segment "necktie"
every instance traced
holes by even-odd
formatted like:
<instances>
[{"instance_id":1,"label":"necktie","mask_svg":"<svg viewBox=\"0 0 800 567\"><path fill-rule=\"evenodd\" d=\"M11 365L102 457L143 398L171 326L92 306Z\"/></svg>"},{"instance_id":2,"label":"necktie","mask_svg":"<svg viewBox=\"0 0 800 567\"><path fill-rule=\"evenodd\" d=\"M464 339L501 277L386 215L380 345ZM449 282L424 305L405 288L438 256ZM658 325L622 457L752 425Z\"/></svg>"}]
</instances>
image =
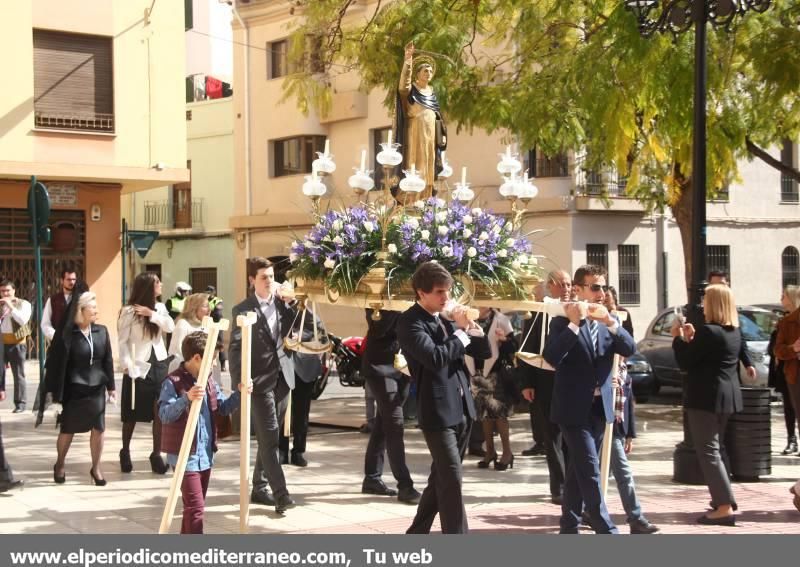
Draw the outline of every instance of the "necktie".
<instances>
[{"instance_id":1,"label":"necktie","mask_svg":"<svg viewBox=\"0 0 800 567\"><path fill-rule=\"evenodd\" d=\"M589 329L592 342L592 345L595 355L598 353L598 325L596 321L590 319L589 324Z\"/></svg>"}]
</instances>

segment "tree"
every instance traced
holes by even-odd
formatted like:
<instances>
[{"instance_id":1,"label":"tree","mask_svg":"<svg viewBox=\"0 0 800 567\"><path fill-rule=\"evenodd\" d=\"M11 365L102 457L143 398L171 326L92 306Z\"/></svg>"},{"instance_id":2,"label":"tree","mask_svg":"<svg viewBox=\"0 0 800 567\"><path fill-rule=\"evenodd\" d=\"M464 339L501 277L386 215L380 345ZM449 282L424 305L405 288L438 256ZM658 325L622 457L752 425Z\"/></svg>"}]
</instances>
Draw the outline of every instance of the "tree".
<instances>
[{"instance_id":1,"label":"tree","mask_svg":"<svg viewBox=\"0 0 800 567\"><path fill-rule=\"evenodd\" d=\"M331 81L336 74L358 72L363 90L385 88L387 107L393 103L404 45L412 39L420 49L440 54L434 87L449 121L461 129L505 130L517 137L523 147L536 147L550 156L565 149L586 148L590 166L612 165L629 176L626 192L651 208L670 207L682 233L687 282L691 263L691 169L693 69L693 35L640 37L634 17L619 0L430 0L358 3L353 0L294 0L304 15L294 34L292 57L302 58L307 36L318 37L323 73L299 73L285 80L285 98L294 98L302 109L314 108L324 114L330 101ZM774 0L770 11L735 19L730 30L709 31L707 136L709 196L737 177L737 159L757 157L798 181L800 171L770 157L765 149L800 135L800 4L794 0Z\"/></svg>"}]
</instances>

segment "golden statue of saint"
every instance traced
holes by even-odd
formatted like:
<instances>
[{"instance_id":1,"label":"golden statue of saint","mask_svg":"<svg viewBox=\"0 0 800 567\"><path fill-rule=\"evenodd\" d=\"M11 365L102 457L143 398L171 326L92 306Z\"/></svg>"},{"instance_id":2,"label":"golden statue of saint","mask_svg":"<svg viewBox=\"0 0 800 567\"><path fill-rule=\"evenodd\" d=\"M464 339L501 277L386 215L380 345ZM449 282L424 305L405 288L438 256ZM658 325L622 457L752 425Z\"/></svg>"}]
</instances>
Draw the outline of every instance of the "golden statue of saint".
<instances>
[{"instance_id":1,"label":"golden statue of saint","mask_svg":"<svg viewBox=\"0 0 800 567\"><path fill-rule=\"evenodd\" d=\"M414 59L414 46L412 41L405 48L405 55L398 88L398 98L395 111L395 127L398 142L402 145L400 149L404 157L403 170L410 170L413 165L420 176L427 183L423 196L430 196L437 176L442 169L441 151L446 150L447 144L446 128L436 96L430 83L435 73L435 61L425 54Z\"/></svg>"}]
</instances>

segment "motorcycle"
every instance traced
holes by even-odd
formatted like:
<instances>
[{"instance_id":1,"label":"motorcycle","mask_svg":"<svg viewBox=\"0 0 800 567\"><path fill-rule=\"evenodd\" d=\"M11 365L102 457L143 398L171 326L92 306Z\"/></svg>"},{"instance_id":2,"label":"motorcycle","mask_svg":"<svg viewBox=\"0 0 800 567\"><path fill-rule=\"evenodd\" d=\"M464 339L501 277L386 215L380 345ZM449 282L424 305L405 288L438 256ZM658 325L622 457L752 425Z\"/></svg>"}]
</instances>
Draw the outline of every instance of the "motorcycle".
<instances>
[{"instance_id":1,"label":"motorcycle","mask_svg":"<svg viewBox=\"0 0 800 567\"><path fill-rule=\"evenodd\" d=\"M323 370L321 375L315 382L312 388L312 399L317 400L327 386L332 368L335 365L341 386L348 387L364 387L365 379L361 372L361 360L366 347L366 339L362 337L351 337L341 338L334 335L328 334L333 346L332 351L323 358Z\"/></svg>"}]
</instances>

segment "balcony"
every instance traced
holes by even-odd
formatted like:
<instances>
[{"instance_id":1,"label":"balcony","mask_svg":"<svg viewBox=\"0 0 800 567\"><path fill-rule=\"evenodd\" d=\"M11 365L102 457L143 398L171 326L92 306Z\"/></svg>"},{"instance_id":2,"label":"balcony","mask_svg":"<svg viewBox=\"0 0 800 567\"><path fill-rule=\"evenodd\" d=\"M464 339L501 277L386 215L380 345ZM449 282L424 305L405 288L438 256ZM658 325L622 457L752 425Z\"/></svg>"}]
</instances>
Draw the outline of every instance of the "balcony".
<instances>
[{"instance_id":1,"label":"balcony","mask_svg":"<svg viewBox=\"0 0 800 567\"><path fill-rule=\"evenodd\" d=\"M166 231L173 230L183 232L189 231L200 232L204 231L204 199L191 199L191 206L181 206L178 202L169 200L151 201L144 201L144 225L146 229Z\"/></svg>"},{"instance_id":2,"label":"balcony","mask_svg":"<svg viewBox=\"0 0 800 567\"><path fill-rule=\"evenodd\" d=\"M72 130L84 132L114 133L114 114L108 114L94 113L86 114L64 113L59 113L39 111L35 111L35 127L42 129L65 130Z\"/></svg>"},{"instance_id":3,"label":"balcony","mask_svg":"<svg viewBox=\"0 0 800 567\"><path fill-rule=\"evenodd\" d=\"M575 166L575 194L576 209L580 211L598 211L611 210L630 213L643 213L645 209L644 205L626 195L627 177L619 175L615 168L590 169L582 166L580 160Z\"/></svg>"}]
</instances>

